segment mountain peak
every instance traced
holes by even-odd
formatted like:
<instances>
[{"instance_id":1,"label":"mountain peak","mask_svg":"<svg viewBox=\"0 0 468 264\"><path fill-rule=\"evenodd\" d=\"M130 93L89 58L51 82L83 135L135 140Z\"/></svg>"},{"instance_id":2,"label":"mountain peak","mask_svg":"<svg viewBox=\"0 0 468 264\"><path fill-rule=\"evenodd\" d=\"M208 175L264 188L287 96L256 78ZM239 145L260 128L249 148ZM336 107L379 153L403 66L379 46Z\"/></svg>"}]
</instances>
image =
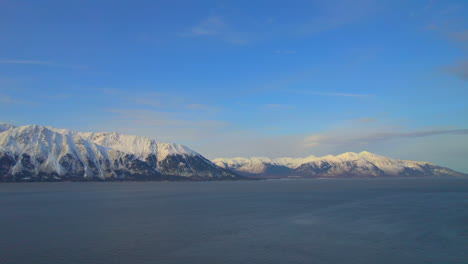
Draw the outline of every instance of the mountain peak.
<instances>
[{"instance_id":1,"label":"mountain peak","mask_svg":"<svg viewBox=\"0 0 468 264\"><path fill-rule=\"evenodd\" d=\"M140 158L144 158L151 154L156 155L158 160L163 160L169 155L175 155L194 156L201 155L196 152L183 145L172 143L157 142L156 140L143 136L129 135L112 132L99 132L95 133L89 132L84 133L77 133L82 137L103 146L124 152L133 154Z\"/></svg>"},{"instance_id":2,"label":"mountain peak","mask_svg":"<svg viewBox=\"0 0 468 264\"><path fill-rule=\"evenodd\" d=\"M466 175L426 162L420 162L414 161L393 159L366 151L359 152L361 153L347 152L336 156L330 155L320 157L310 156L306 158L281 158L271 159L271 163L265 158L261 164L253 165L256 159L247 159L243 158L229 159L216 159L212 161L219 166L231 169L246 176L273 177L301 176L307 177L391 177L414 176L412 177L431 176L435 177L444 176L466 176Z\"/></svg>"},{"instance_id":3,"label":"mountain peak","mask_svg":"<svg viewBox=\"0 0 468 264\"><path fill-rule=\"evenodd\" d=\"M344 159L356 159L361 157L362 156L361 153L357 154L359 153L351 152L347 152L336 156L337 158Z\"/></svg>"},{"instance_id":4,"label":"mountain peak","mask_svg":"<svg viewBox=\"0 0 468 264\"><path fill-rule=\"evenodd\" d=\"M4 123L0 123L0 133L4 131L12 129L16 127L16 126L10 124Z\"/></svg>"},{"instance_id":5,"label":"mountain peak","mask_svg":"<svg viewBox=\"0 0 468 264\"><path fill-rule=\"evenodd\" d=\"M86 132L79 132L38 125L27 125L6 130L0 134L0 181L4 180L31 179L37 180L84 179L92 179L96 178L105 179L164 179L168 177L203 178L230 178L237 177L233 172L221 169L196 152L184 146L173 143L162 143L148 137L127 135L111 132L92 133Z\"/></svg>"}]
</instances>

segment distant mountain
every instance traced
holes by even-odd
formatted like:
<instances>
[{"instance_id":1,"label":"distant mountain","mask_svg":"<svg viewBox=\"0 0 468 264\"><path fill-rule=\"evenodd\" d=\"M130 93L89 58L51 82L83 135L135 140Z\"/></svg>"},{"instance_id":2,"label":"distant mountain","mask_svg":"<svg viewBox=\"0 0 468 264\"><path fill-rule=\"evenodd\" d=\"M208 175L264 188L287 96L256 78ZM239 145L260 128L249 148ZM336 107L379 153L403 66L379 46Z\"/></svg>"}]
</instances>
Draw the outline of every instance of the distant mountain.
<instances>
[{"instance_id":1,"label":"distant mountain","mask_svg":"<svg viewBox=\"0 0 468 264\"><path fill-rule=\"evenodd\" d=\"M11 129L16 127L14 126L9 124L1 123L0 124L0 132L1 132Z\"/></svg>"},{"instance_id":2,"label":"distant mountain","mask_svg":"<svg viewBox=\"0 0 468 264\"><path fill-rule=\"evenodd\" d=\"M272 159L259 157L247 159L248 158L220 158L213 160L215 164L223 168L232 170L240 175L253 177L266 178L296 177L313 178L329 178L362 177L366 178L373 177L434 177L457 176L468 176L468 175L426 162L420 162L414 161L393 159L364 151L360 153L349 152L336 156L330 155L322 157L311 156L304 158L284 158Z\"/></svg>"},{"instance_id":3,"label":"distant mountain","mask_svg":"<svg viewBox=\"0 0 468 264\"><path fill-rule=\"evenodd\" d=\"M85 133L37 125L16 127L6 124L0 124L0 181L8 181L29 180L33 181L58 180L171 180L188 179L193 180L234 179L239 178L235 173L217 166L196 152L184 146L170 143L162 143L146 137L126 135L115 133Z\"/></svg>"},{"instance_id":4,"label":"distant mountain","mask_svg":"<svg viewBox=\"0 0 468 264\"><path fill-rule=\"evenodd\" d=\"M330 155L322 157L311 156L304 158L249 158L216 159L211 162L196 152L184 146L171 143L162 143L146 137L106 132L97 133L79 132L37 125L33 125L16 127L8 124L0 124L0 181L40 181L63 180L202 180L237 179L238 175L262 178L301 177L309 178L364 177L419 177L468 176L458 172L426 162L421 162L393 159L367 152L355 153L350 152L335 156Z\"/></svg>"}]
</instances>

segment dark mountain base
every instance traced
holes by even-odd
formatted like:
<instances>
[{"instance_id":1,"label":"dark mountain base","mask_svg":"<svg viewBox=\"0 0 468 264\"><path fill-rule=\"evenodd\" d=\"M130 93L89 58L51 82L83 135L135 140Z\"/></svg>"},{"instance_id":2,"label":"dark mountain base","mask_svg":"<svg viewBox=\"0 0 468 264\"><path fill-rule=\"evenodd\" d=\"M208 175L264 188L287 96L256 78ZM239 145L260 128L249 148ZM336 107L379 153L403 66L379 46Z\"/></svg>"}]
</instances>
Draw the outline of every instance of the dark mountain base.
<instances>
[{"instance_id":1,"label":"dark mountain base","mask_svg":"<svg viewBox=\"0 0 468 264\"><path fill-rule=\"evenodd\" d=\"M122 178L108 178L104 179L96 178L85 178L77 176L73 177L65 177L61 178L51 177L31 177L27 176L21 177L16 177L0 176L0 182L8 183L23 182L133 182L156 181L225 181L248 180L252 180L244 177L225 177L207 178L194 176L190 177L175 176L167 175L163 176L154 177L148 176L137 176Z\"/></svg>"}]
</instances>

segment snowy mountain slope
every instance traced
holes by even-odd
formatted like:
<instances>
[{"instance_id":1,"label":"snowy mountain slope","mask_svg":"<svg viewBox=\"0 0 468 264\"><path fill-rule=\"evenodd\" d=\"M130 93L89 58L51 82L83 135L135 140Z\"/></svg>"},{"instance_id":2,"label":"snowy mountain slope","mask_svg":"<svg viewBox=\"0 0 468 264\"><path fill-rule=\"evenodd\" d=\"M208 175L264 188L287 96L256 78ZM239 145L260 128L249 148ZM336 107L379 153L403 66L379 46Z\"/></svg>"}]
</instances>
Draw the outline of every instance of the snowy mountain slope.
<instances>
[{"instance_id":1,"label":"snowy mountain slope","mask_svg":"<svg viewBox=\"0 0 468 264\"><path fill-rule=\"evenodd\" d=\"M290 172L290 168L285 164L291 164L291 166L301 166L293 162L292 160L286 159L282 162L263 157L254 157L249 159L245 158L219 159L212 160L219 167L232 170L242 175L247 176L263 175L278 176L287 176Z\"/></svg>"},{"instance_id":2,"label":"snowy mountain slope","mask_svg":"<svg viewBox=\"0 0 468 264\"><path fill-rule=\"evenodd\" d=\"M79 132L37 125L16 127L8 124L0 124L0 181L30 180L97 179L132 180L145 179L202 179L232 179L238 177L236 173L246 176L273 177L299 176L304 177L384 177L407 176L466 176L466 175L430 163L393 159L368 152L355 153L349 152L334 156L330 155L322 157L311 156L304 158L283 158L271 159L263 157L250 158L216 159L212 162L185 146L171 143L162 143L146 137L106 132L97 133Z\"/></svg>"},{"instance_id":3,"label":"snowy mountain slope","mask_svg":"<svg viewBox=\"0 0 468 264\"><path fill-rule=\"evenodd\" d=\"M264 157L253 157L249 159L240 157L227 159L222 158L214 159L213 162L217 165L223 168L229 169L241 172L244 174L272 174L276 175L289 174L291 169L295 169L299 167L303 164L319 159L314 156L310 156L305 158L282 158L272 159Z\"/></svg>"},{"instance_id":4,"label":"snowy mountain slope","mask_svg":"<svg viewBox=\"0 0 468 264\"><path fill-rule=\"evenodd\" d=\"M170 143L162 143L146 137L130 135L126 135L110 132L103 132L99 133L76 133L80 137L102 146L134 155L138 158L144 158L152 154L156 156L158 160L162 160L171 155L180 155L195 156L199 154L182 145Z\"/></svg>"},{"instance_id":5,"label":"snowy mountain slope","mask_svg":"<svg viewBox=\"0 0 468 264\"><path fill-rule=\"evenodd\" d=\"M393 159L365 151L360 153L347 152L337 156L329 155L322 157L311 156L304 158L280 158L276 159L260 158L235 158L229 159L219 158L212 161L222 168L230 169L244 176L275 177L297 176L306 177L386 177L409 176L466 176L466 175L455 171L426 162L422 162Z\"/></svg>"},{"instance_id":6,"label":"snowy mountain slope","mask_svg":"<svg viewBox=\"0 0 468 264\"><path fill-rule=\"evenodd\" d=\"M2 132L10 129L15 128L15 126L8 124L4 123L0 123L0 132Z\"/></svg>"},{"instance_id":7,"label":"snowy mountain slope","mask_svg":"<svg viewBox=\"0 0 468 264\"><path fill-rule=\"evenodd\" d=\"M34 180L87 179L166 179L177 177L183 177L193 179L204 179L233 178L237 177L234 173L218 167L199 154L182 145L167 143L161 143L146 137L126 135L115 133L84 133L36 125L17 127L4 125L6 131L0 132L0 180L6 180L29 179Z\"/></svg>"}]
</instances>

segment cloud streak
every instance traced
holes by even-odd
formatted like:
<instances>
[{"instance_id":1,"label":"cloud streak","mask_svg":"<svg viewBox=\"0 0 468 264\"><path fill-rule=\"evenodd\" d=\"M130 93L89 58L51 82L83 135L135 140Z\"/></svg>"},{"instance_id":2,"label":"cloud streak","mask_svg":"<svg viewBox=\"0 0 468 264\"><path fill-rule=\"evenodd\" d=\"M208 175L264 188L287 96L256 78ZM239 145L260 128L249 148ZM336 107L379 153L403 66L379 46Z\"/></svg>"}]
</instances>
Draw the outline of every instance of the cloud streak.
<instances>
[{"instance_id":1,"label":"cloud streak","mask_svg":"<svg viewBox=\"0 0 468 264\"><path fill-rule=\"evenodd\" d=\"M2 93L0 93L0 103L3 104L33 104L33 102L31 102L16 98L6 94ZM34 103L36 103L35 101Z\"/></svg>"},{"instance_id":2,"label":"cloud streak","mask_svg":"<svg viewBox=\"0 0 468 264\"><path fill-rule=\"evenodd\" d=\"M105 130L117 131L130 134L142 135L154 138L157 137L158 140L168 142L191 142L191 144L195 144L206 141L218 135L223 134L223 132L230 124L223 121L201 117L195 119L190 116L190 114L159 111L155 110L118 108L116 109L105 109L111 116L106 124L102 124Z\"/></svg>"},{"instance_id":3,"label":"cloud streak","mask_svg":"<svg viewBox=\"0 0 468 264\"><path fill-rule=\"evenodd\" d=\"M64 68L83 69L87 68L86 66L74 65L59 64L46 61L30 60L7 59L6 59L2 59L4 60L0 60L0 64L10 64L29 65L38 65L56 67Z\"/></svg>"},{"instance_id":4,"label":"cloud streak","mask_svg":"<svg viewBox=\"0 0 468 264\"><path fill-rule=\"evenodd\" d=\"M295 54L298 52L295 50L281 50L279 49L274 51L275 54L284 55L290 55Z\"/></svg>"},{"instance_id":5,"label":"cloud streak","mask_svg":"<svg viewBox=\"0 0 468 264\"><path fill-rule=\"evenodd\" d=\"M216 35L221 34L226 27L226 25L224 21L223 21L221 17L213 16L212 16L205 19L198 24L191 28L189 32L185 34L188 36L197 36Z\"/></svg>"},{"instance_id":6,"label":"cloud streak","mask_svg":"<svg viewBox=\"0 0 468 264\"><path fill-rule=\"evenodd\" d=\"M273 110L280 110L293 109L296 107L292 105L278 104L266 104L262 106L264 107L262 108Z\"/></svg>"},{"instance_id":7,"label":"cloud streak","mask_svg":"<svg viewBox=\"0 0 468 264\"><path fill-rule=\"evenodd\" d=\"M49 63L44 61L26 60L0 60L0 64L25 64L42 65L49 65Z\"/></svg>"},{"instance_id":8,"label":"cloud streak","mask_svg":"<svg viewBox=\"0 0 468 264\"><path fill-rule=\"evenodd\" d=\"M221 16L209 16L194 26L191 27L188 31L178 34L181 37L215 37L220 39L229 44L242 45L246 44L250 42L250 40L246 33L239 32L231 28L224 20Z\"/></svg>"},{"instance_id":9,"label":"cloud streak","mask_svg":"<svg viewBox=\"0 0 468 264\"><path fill-rule=\"evenodd\" d=\"M220 108L206 104L200 104L192 101L192 98L186 98L176 94L153 92L143 92L135 95L116 89L108 89L100 89L106 95L108 100L113 101L113 105L118 105L118 107L108 107L103 109L109 116L108 120L99 126L104 130L109 130L132 134L144 135L149 137L153 137L157 136L159 140L171 142L172 141L188 141L195 142L208 140L216 134L221 133L230 124L217 118Z\"/></svg>"},{"instance_id":10,"label":"cloud streak","mask_svg":"<svg viewBox=\"0 0 468 264\"><path fill-rule=\"evenodd\" d=\"M360 118L358 118L351 121L353 121L361 124L365 124L374 123L378 121L378 120L374 118L364 117Z\"/></svg>"},{"instance_id":11,"label":"cloud streak","mask_svg":"<svg viewBox=\"0 0 468 264\"><path fill-rule=\"evenodd\" d=\"M215 107L209 106L211 105L201 104L188 104L183 107L186 109L198 111L211 111L215 112L220 110L219 109Z\"/></svg>"},{"instance_id":12,"label":"cloud streak","mask_svg":"<svg viewBox=\"0 0 468 264\"><path fill-rule=\"evenodd\" d=\"M455 41L462 42L468 42L468 30L464 30L464 31L453 32L452 35L452 36Z\"/></svg>"},{"instance_id":13,"label":"cloud streak","mask_svg":"<svg viewBox=\"0 0 468 264\"><path fill-rule=\"evenodd\" d=\"M464 61L462 61L454 65L447 67L443 68L446 69L444 70L455 75L462 79L467 80L468 80L468 60Z\"/></svg>"},{"instance_id":14,"label":"cloud streak","mask_svg":"<svg viewBox=\"0 0 468 264\"><path fill-rule=\"evenodd\" d=\"M15 99L9 96L4 94L0 94L0 103L8 104L21 103L22 103L22 101Z\"/></svg>"},{"instance_id":15,"label":"cloud streak","mask_svg":"<svg viewBox=\"0 0 468 264\"><path fill-rule=\"evenodd\" d=\"M359 21L365 19L375 11L377 2L369 0L340 0L338 1L319 1L315 2L314 9L318 10L321 15L304 22L305 23L296 30L299 35L308 35L315 34L336 29Z\"/></svg>"},{"instance_id":16,"label":"cloud streak","mask_svg":"<svg viewBox=\"0 0 468 264\"><path fill-rule=\"evenodd\" d=\"M100 90L112 99L118 102L127 104L132 107L145 108L149 108L161 110L178 111L201 111L205 113L216 113L223 109L221 107L208 104L201 104L189 97L184 97L174 93L148 92L141 92L136 95L133 93L129 93L121 90L105 88Z\"/></svg>"},{"instance_id":17,"label":"cloud streak","mask_svg":"<svg viewBox=\"0 0 468 264\"><path fill-rule=\"evenodd\" d=\"M298 94L309 95L316 95L329 96L348 97L368 97L372 95L367 94L363 94L347 93L331 92L327 92L309 91L293 91Z\"/></svg>"},{"instance_id":18,"label":"cloud streak","mask_svg":"<svg viewBox=\"0 0 468 264\"><path fill-rule=\"evenodd\" d=\"M411 138L426 137L431 136L449 134L468 134L468 129L453 129L451 130L430 130L411 132L384 132L364 133L356 135L338 134L321 134L313 135L309 136L304 139L304 143L305 147L315 147L321 145L365 145L378 142L392 140L392 139Z\"/></svg>"},{"instance_id":19,"label":"cloud streak","mask_svg":"<svg viewBox=\"0 0 468 264\"><path fill-rule=\"evenodd\" d=\"M227 123L225 122L213 120L194 120L187 118L183 118L181 113L175 113L159 111L152 110L136 109L107 109L108 112L115 114L118 118L128 120L133 123L152 126L170 126L175 127L198 126L207 126L214 127L223 126Z\"/></svg>"}]
</instances>

